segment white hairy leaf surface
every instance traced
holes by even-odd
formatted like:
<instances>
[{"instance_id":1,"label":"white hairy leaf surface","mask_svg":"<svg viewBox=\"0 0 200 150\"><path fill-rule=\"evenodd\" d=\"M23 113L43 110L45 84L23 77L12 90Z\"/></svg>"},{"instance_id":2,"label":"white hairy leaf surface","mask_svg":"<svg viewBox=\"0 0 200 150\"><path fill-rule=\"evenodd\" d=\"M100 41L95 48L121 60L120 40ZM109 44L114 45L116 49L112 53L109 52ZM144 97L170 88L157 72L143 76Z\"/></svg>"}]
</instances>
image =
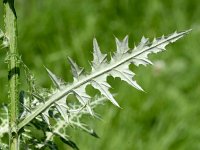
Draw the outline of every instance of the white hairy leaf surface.
<instances>
[{"instance_id":1,"label":"white hairy leaf surface","mask_svg":"<svg viewBox=\"0 0 200 150\"><path fill-rule=\"evenodd\" d=\"M109 90L111 86L107 82L107 77L110 76L117 77L139 90L143 90L137 83L134 78L135 73L134 73L129 69L129 65L133 63L137 66L142 65L152 64L150 60L148 59L148 55L152 53L157 53L165 50L165 46L169 44L174 42L182 37L190 31L190 30L178 33L176 32L168 36L163 36L160 38L155 39L151 42L146 38L143 37L140 43L134 49L130 49L128 45L128 35L121 41L116 38L116 45L117 49L113 56L112 55L111 61L107 61L106 54L102 54L95 38L93 41L93 60L91 64L92 70L89 74L84 74L83 69L78 66L73 60L69 58L70 63L72 72L74 78L74 82L70 84L62 86L62 89L59 89L59 83L53 73L48 71L49 76L50 76L57 88L54 93L47 98L47 100L36 107L18 124L18 129L22 128L37 116L41 114L51 106L56 104L58 102L64 97L70 94L74 94L77 98L81 105L86 108L86 110L92 114L92 109L90 105L91 98L85 91L85 89L89 84L100 91L100 93L106 97L110 102L119 107L119 105L115 99L114 99L113 95ZM63 111L59 111L60 113Z\"/></svg>"}]
</instances>

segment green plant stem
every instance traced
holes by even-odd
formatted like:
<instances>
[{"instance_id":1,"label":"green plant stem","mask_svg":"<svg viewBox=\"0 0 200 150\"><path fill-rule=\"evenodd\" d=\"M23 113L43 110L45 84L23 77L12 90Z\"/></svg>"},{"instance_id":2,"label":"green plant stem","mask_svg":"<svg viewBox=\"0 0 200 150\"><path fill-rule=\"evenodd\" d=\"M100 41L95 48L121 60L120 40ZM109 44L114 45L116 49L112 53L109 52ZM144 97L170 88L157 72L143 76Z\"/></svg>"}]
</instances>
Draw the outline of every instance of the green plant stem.
<instances>
[{"instance_id":1,"label":"green plant stem","mask_svg":"<svg viewBox=\"0 0 200 150\"><path fill-rule=\"evenodd\" d=\"M18 60L17 43L17 19L14 7L14 0L4 0L4 9L5 17L4 15L5 31L5 35L8 40L9 43L8 48L8 70L9 90L9 96L10 104L9 111L10 115L9 120L9 126L10 130L9 137L9 149L12 150L18 150L19 148L18 142L19 144L18 137L17 129L18 109L18 96L19 74L19 64Z\"/></svg>"}]
</instances>

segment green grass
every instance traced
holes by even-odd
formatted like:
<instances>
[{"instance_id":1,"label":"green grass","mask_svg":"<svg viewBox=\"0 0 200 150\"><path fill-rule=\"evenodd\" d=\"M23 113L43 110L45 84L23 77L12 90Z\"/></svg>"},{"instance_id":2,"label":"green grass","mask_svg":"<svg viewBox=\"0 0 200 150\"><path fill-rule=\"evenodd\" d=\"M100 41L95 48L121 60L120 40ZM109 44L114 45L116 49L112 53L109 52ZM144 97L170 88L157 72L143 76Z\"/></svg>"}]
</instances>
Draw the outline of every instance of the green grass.
<instances>
[{"instance_id":1,"label":"green grass","mask_svg":"<svg viewBox=\"0 0 200 150\"><path fill-rule=\"evenodd\" d=\"M92 60L92 38L96 37L103 52L110 52L115 50L114 36L121 38L128 34L130 38L130 47L133 47L135 42L137 44L143 35L151 38L171 33L176 30L180 31L191 28L194 30L186 37L168 47L166 52L150 57L158 65L138 68L133 67L138 82L144 89L146 93L138 91L121 81L111 78L108 80L113 86L112 92L119 94L115 97L123 109L116 108L108 102L106 105L97 110L102 115L103 121L101 121L91 118L90 123L100 136L100 139L95 139L80 131L69 131L81 149L86 150L114 150L195 150L200 149L200 118L199 120L200 112L200 79L200 58L199 42L200 32L200 1L196 0L147 0L143 1L139 0L64 0L57 1L51 0L46 1L36 0L19 0L15 2L18 15L19 38L18 47L24 61L34 73L37 79L37 83L47 88L51 84L43 65L45 65L58 75L62 76L66 81L72 81L72 76L70 71L70 67L67 63L66 56L72 57L76 62L89 70L90 69L88 60ZM7 103L7 68L6 64L4 64L5 50L0 50L0 87L1 91L0 96L0 101ZM0 27L2 27L2 6L0 6ZM165 65L159 69L159 62L156 61L160 61ZM60 143L60 149L69 149Z\"/></svg>"}]
</instances>

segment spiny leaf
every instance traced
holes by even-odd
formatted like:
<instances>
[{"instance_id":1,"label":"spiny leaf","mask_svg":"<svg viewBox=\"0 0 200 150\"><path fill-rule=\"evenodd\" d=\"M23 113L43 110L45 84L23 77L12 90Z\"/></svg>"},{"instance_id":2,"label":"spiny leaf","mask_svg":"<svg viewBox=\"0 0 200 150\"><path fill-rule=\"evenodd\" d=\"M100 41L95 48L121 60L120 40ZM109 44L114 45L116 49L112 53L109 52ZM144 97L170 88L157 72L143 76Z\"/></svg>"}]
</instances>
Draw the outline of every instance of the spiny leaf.
<instances>
[{"instance_id":1,"label":"spiny leaf","mask_svg":"<svg viewBox=\"0 0 200 150\"><path fill-rule=\"evenodd\" d=\"M70 94L75 94L79 101L82 105L86 104L87 112L92 110L89 104L89 97L85 91L86 85L91 84L95 88L96 88L100 91L102 95L106 96L113 104L119 107L118 103L116 101L113 97L109 90L110 86L107 82L107 77L111 75L111 76L118 77L125 81L132 86L142 91L142 89L136 82L133 78L135 73L131 73L131 71L128 66L132 63L138 66L140 64L144 65L151 64L151 62L148 58L148 54L160 52L165 50L165 46L179 39L188 33L190 30L178 33L176 32L168 36L163 36L151 42L146 38L143 37L141 41L138 46L133 49L129 49L128 44L128 37L125 37L123 41L116 40L117 47L117 51L110 61L107 61L105 55L101 53L95 38L93 42L94 56L92 67L92 73L83 75L83 69L78 67L77 63L76 65L69 57L69 61L71 65L73 75L75 79L73 83L66 86L61 90L58 90L50 95L46 102L42 104L37 106L32 112L28 114L26 118L18 124L18 129L20 129L27 124L37 116L43 112L49 107L53 105L58 101L64 97L66 97Z\"/></svg>"}]
</instances>

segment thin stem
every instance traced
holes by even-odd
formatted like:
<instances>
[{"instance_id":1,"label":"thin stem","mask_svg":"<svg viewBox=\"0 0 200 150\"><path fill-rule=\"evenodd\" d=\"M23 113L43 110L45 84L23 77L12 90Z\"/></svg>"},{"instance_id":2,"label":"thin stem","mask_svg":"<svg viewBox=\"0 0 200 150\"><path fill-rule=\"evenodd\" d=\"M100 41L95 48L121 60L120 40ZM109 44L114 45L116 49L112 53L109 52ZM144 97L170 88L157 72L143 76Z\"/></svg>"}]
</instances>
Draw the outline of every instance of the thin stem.
<instances>
[{"instance_id":1,"label":"thin stem","mask_svg":"<svg viewBox=\"0 0 200 150\"><path fill-rule=\"evenodd\" d=\"M19 145L17 129L18 109L18 102L19 104L18 96L19 74L19 65L17 47L17 20L16 13L14 7L14 0L5 0L3 1L4 5L4 11L5 15L4 17L5 31L5 35L8 41L8 66L8 70L9 90L9 98L10 102L9 115L10 113L9 122L9 126L10 130L9 137L9 149L12 150L19 150Z\"/></svg>"}]
</instances>

